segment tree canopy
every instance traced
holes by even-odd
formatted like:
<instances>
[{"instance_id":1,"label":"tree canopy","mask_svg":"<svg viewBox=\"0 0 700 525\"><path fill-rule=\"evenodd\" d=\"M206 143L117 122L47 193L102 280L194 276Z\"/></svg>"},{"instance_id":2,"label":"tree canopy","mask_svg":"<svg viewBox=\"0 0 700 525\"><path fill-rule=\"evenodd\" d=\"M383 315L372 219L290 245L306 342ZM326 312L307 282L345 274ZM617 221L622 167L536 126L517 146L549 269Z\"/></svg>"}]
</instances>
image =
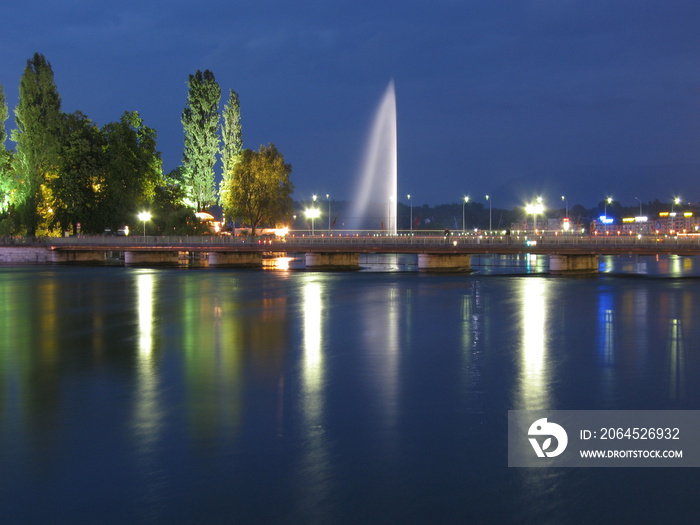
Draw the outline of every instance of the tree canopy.
<instances>
[{"instance_id":1,"label":"tree canopy","mask_svg":"<svg viewBox=\"0 0 700 525\"><path fill-rule=\"evenodd\" d=\"M254 236L258 227L264 224L274 226L290 220L293 212L293 185L290 180L291 165L285 163L282 155L273 144L267 146L261 145L258 152L248 149L242 151L239 162L235 165L229 191L223 204L225 210L232 216L238 218L250 226Z\"/></svg>"},{"instance_id":2,"label":"tree canopy","mask_svg":"<svg viewBox=\"0 0 700 525\"><path fill-rule=\"evenodd\" d=\"M6 141L8 137L6 132L5 123L9 115L3 86L0 83L0 214L4 214L9 210L11 193L14 186L11 168L11 154L6 148Z\"/></svg>"},{"instance_id":3,"label":"tree canopy","mask_svg":"<svg viewBox=\"0 0 700 525\"><path fill-rule=\"evenodd\" d=\"M54 75L50 64L42 54L36 53L27 63L20 81L18 106L15 110L16 129L12 132L12 139L16 142L15 167L18 185L17 192L17 208L21 219L29 235L34 235L40 226L42 203L44 199L45 184L49 173L56 168L59 145L60 128L62 123L61 102L54 79Z\"/></svg>"},{"instance_id":4,"label":"tree canopy","mask_svg":"<svg viewBox=\"0 0 700 525\"><path fill-rule=\"evenodd\" d=\"M222 126L221 125L222 144L222 162L223 168L222 181L220 186L219 199L220 204L226 201L226 195L229 191L233 175L233 171L237 162L239 162L242 149L242 130L240 116L240 107L238 95L235 91L229 90L229 101L224 106Z\"/></svg>"},{"instance_id":5,"label":"tree canopy","mask_svg":"<svg viewBox=\"0 0 700 525\"><path fill-rule=\"evenodd\" d=\"M188 197L196 211L201 211L216 202L214 167L220 143L218 133L219 114L218 110L221 94L221 90L211 71L207 70L203 72L198 70L194 75L189 75L187 104L182 113L181 119L184 130L183 168L185 181L185 189Z\"/></svg>"}]
</instances>

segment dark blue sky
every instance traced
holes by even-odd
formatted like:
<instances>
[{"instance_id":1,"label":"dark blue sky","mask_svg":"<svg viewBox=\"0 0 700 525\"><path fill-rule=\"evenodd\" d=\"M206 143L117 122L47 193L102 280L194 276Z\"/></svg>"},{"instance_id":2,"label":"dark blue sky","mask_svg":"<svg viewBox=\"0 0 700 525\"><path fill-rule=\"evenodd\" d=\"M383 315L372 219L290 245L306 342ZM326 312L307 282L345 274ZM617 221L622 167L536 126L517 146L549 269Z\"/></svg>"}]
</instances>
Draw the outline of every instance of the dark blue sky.
<instances>
[{"instance_id":1,"label":"dark blue sky","mask_svg":"<svg viewBox=\"0 0 700 525\"><path fill-rule=\"evenodd\" d=\"M186 100L188 74L210 68L226 95L231 88L240 94L245 147L254 149L273 141L293 168L296 200L329 193L333 199L350 199L361 164L364 144L374 112L390 79L395 80L398 111L399 195L411 194L414 205L460 202L464 193L481 202L490 193L494 207L512 207L541 194L550 205L561 207L561 195L589 207L609 194L626 206L656 198L669 201L676 195L693 202L700 201L700 6L696 0L371 1L206 0L154 1L27 0L5 4L0 22L0 81L5 89L11 114L6 127L12 129L19 80L27 59L39 51L51 62L65 112L80 110L101 125L118 119L124 110L139 110L148 125L157 130L166 172L179 164L182 151L181 113Z\"/></svg>"}]
</instances>

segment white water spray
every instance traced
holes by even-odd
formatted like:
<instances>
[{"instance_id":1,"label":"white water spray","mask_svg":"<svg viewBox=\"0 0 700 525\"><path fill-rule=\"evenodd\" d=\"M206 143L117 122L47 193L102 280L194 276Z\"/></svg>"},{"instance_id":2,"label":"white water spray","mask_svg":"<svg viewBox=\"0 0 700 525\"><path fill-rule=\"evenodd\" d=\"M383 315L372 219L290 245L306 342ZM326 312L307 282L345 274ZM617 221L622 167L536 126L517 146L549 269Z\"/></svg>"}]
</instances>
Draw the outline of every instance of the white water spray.
<instances>
[{"instance_id":1,"label":"white water spray","mask_svg":"<svg viewBox=\"0 0 700 525\"><path fill-rule=\"evenodd\" d=\"M354 199L351 217L352 229L381 229L392 235L397 234L397 209L398 205L397 184L398 172L396 99L393 79L386 90L376 113L367 145L359 187Z\"/></svg>"}]
</instances>

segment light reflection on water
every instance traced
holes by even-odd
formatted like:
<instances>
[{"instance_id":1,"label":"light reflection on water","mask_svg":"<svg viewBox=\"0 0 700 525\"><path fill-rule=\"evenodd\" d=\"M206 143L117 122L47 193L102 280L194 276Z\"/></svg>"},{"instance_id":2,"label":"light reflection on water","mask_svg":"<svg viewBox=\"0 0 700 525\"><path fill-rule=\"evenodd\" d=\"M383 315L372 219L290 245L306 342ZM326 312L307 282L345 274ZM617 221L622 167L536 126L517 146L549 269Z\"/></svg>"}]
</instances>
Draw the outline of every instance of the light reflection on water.
<instances>
[{"instance_id":1,"label":"light reflection on water","mask_svg":"<svg viewBox=\"0 0 700 525\"><path fill-rule=\"evenodd\" d=\"M161 521L222 521L234 515L244 521L358 522L370 516L378 521L502 521L515 518L560 522L597 517L661 517L654 503L674 504L680 514L694 508L695 498L680 490L655 499L657 483L681 489L675 474L567 469L552 471L507 469L504 445L508 409L627 409L700 408L700 329L697 322L700 286L695 280L525 277L505 276L233 271L102 268L0 268L0 395L0 511L12 521L69 521L78 517L96 520L107 512L118 523L146 517ZM619 498L634 499L641 490L650 495L635 509L619 509ZM46 506L32 505L40 497Z\"/></svg>"},{"instance_id":2,"label":"light reflection on water","mask_svg":"<svg viewBox=\"0 0 700 525\"><path fill-rule=\"evenodd\" d=\"M547 312L548 304L546 294L550 282L540 278L530 278L522 281L521 291L522 297L522 337L519 399L515 402L520 410L534 410L545 409L551 406L551 401L549 397L549 376L547 358Z\"/></svg>"}]
</instances>

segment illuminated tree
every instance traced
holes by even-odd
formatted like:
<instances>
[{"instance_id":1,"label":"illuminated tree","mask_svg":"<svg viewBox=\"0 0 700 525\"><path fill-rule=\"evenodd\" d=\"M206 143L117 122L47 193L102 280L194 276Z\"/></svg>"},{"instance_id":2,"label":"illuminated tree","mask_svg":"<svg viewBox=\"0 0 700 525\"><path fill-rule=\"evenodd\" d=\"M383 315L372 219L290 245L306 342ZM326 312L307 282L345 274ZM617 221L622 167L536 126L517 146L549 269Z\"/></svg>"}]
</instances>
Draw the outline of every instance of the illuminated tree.
<instances>
[{"instance_id":1,"label":"illuminated tree","mask_svg":"<svg viewBox=\"0 0 700 525\"><path fill-rule=\"evenodd\" d=\"M42 208L46 213L45 195L47 175L56 168L62 117L61 112L61 101L54 80L53 72L50 64L43 55L37 53L28 61L20 81L18 105L15 110L16 129L12 132L12 140L16 143L15 166L18 186L15 202L21 221L28 234L34 235L40 225Z\"/></svg>"},{"instance_id":2,"label":"illuminated tree","mask_svg":"<svg viewBox=\"0 0 700 525\"><path fill-rule=\"evenodd\" d=\"M230 190L233 173L236 163L239 162L242 149L242 130L240 116L240 107L238 95L235 91L230 90L228 103L224 106L223 119L221 130L223 146L222 149L222 158L223 170L222 181L220 186L219 199L220 204L226 201L226 195Z\"/></svg>"},{"instance_id":3,"label":"illuminated tree","mask_svg":"<svg viewBox=\"0 0 700 525\"><path fill-rule=\"evenodd\" d=\"M8 137L5 128L5 124L9 114L3 87L0 83L0 214L6 213L10 205L10 199L13 186L13 179L11 169L11 156L9 152L6 148L6 141Z\"/></svg>"},{"instance_id":4,"label":"illuminated tree","mask_svg":"<svg viewBox=\"0 0 700 525\"><path fill-rule=\"evenodd\" d=\"M184 130L184 142L183 167L185 182L185 188L189 200L197 211L202 211L215 202L215 185L214 168L219 147L218 127L219 119L218 107L220 101L221 91L211 71L206 70L202 73L199 69L194 75L189 75L187 104L183 111L181 119Z\"/></svg>"},{"instance_id":5,"label":"illuminated tree","mask_svg":"<svg viewBox=\"0 0 700 525\"><path fill-rule=\"evenodd\" d=\"M242 151L239 162L235 165L229 191L226 195L226 200L223 204L224 208L230 212L232 216L239 218L251 227L251 231L254 236L258 227L263 224L275 225L290 220L293 209L293 201L291 196L293 192L293 185L290 181L291 165L285 163L282 155L272 143L268 147L262 146L258 152L247 149Z\"/></svg>"}]
</instances>

